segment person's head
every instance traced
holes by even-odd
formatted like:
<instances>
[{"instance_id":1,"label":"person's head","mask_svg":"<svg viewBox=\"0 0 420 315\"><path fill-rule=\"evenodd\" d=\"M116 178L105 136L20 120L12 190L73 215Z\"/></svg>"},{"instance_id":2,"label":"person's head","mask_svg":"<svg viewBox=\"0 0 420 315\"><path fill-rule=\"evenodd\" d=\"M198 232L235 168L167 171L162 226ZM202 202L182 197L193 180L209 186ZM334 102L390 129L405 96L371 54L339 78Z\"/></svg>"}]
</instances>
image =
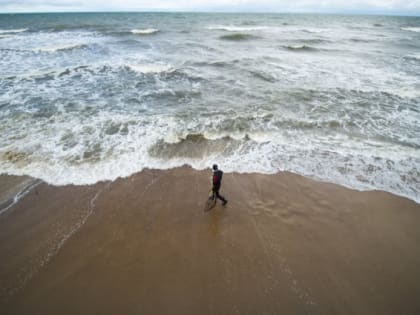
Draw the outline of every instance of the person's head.
<instances>
[{"instance_id":1,"label":"person's head","mask_svg":"<svg viewBox=\"0 0 420 315\"><path fill-rule=\"evenodd\" d=\"M213 170L217 170L218 168L217 164L213 164L213 168L212 166Z\"/></svg>"}]
</instances>

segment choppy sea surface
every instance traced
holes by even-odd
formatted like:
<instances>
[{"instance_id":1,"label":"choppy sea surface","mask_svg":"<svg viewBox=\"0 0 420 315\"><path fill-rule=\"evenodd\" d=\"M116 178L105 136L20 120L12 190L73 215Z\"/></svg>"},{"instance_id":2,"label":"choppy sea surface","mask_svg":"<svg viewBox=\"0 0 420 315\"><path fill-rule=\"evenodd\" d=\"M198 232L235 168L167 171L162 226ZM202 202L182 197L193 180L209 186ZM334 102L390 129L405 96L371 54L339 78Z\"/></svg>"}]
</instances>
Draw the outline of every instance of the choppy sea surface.
<instances>
[{"instance_id":1,"label":"choppy sea surface","mask_svg":"<svg viewBox=\"0 0 420 315\"><path fill-rule=\"evenodd\" d=\"M65 14L0 14L0 173L34 176L54 185L88 184L132 174L146 168L166 169L187 164L200 170L217 162L224 171L274 173L280 171L288 171L362 190L380 189L420 201L420 18L407 17L265 14L113 13L71 13Z\"/></svg>"}]
</instances>

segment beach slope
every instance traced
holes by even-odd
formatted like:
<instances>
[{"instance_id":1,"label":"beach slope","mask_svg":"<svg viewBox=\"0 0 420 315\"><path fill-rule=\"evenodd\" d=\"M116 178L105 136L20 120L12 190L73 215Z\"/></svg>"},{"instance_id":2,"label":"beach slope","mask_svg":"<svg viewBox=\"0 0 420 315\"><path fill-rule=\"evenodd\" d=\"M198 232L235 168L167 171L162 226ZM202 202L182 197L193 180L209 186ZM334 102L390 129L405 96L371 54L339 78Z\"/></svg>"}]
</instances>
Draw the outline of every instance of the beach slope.
<instances>
[{"instance_id":1,"label":"beach slope","mask_svg":"<svg viewBox=\"0 0 420 315\"><path fill-rule=\"evenodd\" d=\"M230 201L225 208L219 203L209 212L202 212L210 183L210 171L198 171L184 167L170 170L145 170L128 178L86 186L55 187L40 182L0 216L0 308L3 314L310 314L420 314L420 228L420 205L410 200L380 191L361 192L287 173L271 175L225 173L221 193ZM23 182L2 176L1 181Z\"/></svg>"}]
</instances>

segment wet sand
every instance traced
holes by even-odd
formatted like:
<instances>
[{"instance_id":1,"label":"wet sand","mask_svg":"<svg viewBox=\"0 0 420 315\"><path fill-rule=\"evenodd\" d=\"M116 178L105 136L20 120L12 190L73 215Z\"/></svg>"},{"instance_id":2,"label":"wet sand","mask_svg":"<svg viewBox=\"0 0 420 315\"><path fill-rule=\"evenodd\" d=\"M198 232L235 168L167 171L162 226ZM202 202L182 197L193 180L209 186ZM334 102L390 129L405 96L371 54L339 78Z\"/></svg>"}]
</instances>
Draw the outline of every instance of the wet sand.
<instances>
[{"instance_id":1,"label":"wet sand","mask_svg":"<svg viewBox=\"0 0 420 315\"><path fill-rule=\"evenodd\" d=\"M230 201L225 208L219 204L210 212L204 213L203 208L209 187L210 171L196 171L185 167L166 171L148 170L124 179L87 186L54 187L40 182L9 209L0 215L0 308L2 314L393 314L420 314L420 205L410 200L379 191L361 192L287 173L273 175L225 173L221 193ZM1 195L6 197L5 191L19 191L12 177L2 176L0 180Z\"/></svg>"}]
</instances>

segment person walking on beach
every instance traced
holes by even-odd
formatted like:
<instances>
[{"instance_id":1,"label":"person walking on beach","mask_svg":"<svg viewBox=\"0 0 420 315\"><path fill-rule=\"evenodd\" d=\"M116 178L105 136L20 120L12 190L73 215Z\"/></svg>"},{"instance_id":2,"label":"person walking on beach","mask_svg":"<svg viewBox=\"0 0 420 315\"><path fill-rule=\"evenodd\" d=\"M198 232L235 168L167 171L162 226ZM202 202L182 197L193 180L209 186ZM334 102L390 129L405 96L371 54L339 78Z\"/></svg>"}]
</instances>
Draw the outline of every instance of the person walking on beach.
<instances>
[{"instance_id":1,"label":"person walking on beach","mask_svg":"<svg viewBox=\"0 0 420 315\"><path fill-rule=\"evenodd\" d=\"M220 169L219 171L217 164L214 164L213 167L213 180L212 178L213 184L213 189L212 187L213 192L217 198L221 200L223 206L227 204L228 201L222 196L219 193L219 191L221 187L221 182L223 173Z\"/></svg>"}]
</instances>

